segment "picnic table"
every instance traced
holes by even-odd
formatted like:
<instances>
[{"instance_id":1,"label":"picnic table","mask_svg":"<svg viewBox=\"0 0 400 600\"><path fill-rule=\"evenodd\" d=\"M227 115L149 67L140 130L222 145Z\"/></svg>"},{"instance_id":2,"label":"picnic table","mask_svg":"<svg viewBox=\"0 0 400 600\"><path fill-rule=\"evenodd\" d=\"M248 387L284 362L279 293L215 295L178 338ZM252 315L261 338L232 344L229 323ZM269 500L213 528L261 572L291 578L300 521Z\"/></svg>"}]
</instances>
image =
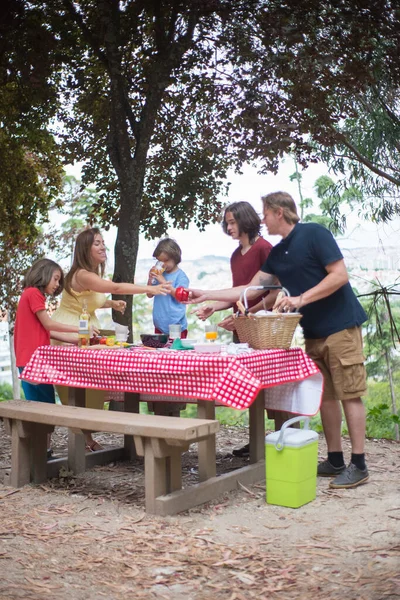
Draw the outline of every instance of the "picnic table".
<instances>
[{"instance_id":1,"label":"picnic table","mask_svg":"<svg viewBox=\"0 0 400 600\"><path fill-rule=\"evenodd\" d=\"M91 388L125 393L125 412L139 412L139 401L147 395L167 401L178 396L183 402L192 401L197 402L199 418L211 419L215 418L215 404L221 405L241 410L249 408L250 452L249 465L216 478L215 435L198 443L199 482L208 482L212 479L220 480L214 488L219 492L231 489L237 485L237 481L247 484L264 478L264 440L265 436L264 411L265 406L302 414L315 414L319 408L322 389L322 376L315 364L301 348L260 350L249 353L232 355L226 352L201 354L193 351L159 351L140 348L126 349L96 349L61 346L45 346L38 348L25 368L22 377L31 382L67 386L69 390L69 405L84 406L84 388ZM70 433L69 446L69 466L78 472L82 469L82 444L78 442L74 433ZM124 455L132 458L136 455L132 438L125 437ZM87 455L85 462L91 464L99 457L103 462L110 460L103 451Z\"/></svg>"}]
</instances>

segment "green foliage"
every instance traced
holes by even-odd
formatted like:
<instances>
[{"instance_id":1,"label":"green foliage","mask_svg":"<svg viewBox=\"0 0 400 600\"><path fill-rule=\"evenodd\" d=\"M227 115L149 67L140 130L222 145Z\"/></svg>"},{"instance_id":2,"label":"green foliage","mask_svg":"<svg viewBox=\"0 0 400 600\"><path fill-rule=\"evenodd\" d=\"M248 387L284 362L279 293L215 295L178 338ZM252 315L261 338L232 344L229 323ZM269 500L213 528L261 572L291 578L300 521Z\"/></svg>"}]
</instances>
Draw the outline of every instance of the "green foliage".
<instances>
[{"instance_id":1,"label":"green foliage","mask_svg":"<svg viewBox=\"0 0 400 600\"><path fill-rule=\"evenodd\" d=\"M62 176L59 149L48 127L57 110L56 76L53 72L54 48L54 36L46 25L44 16L41 12L28 9L27 3L8 0L3 7L0 28L1 47L0 52L0 112L1 116L0 133L0 217L1 245L17 247L21 244L33 244L40 225L48 221L48 211L57 201L58 192L61 186Z\"/></svg>"},{"instance_id":2,"label":"green foliage","mask_svg":"<svg viewBox=\"0 0 400 600\"><path fill-rule=\"evenodd\" d=\"M363 5L345 0L341 3L287 0L283 2L272 0L257 15L262 33L262 50L257 50L250 40L243 41L238 51L247 44L254 52L259 66L258 79L251 81L253 90L252 118L260 123L268 109L262 99L262 92L270 81L280 81L279 89L275 90L273 110L281 115L280 134L292 128L310 134L305 138L314 148L317 156L330 165L335 173L343 177L342 188L347 189L349 183L362 188L365 197L362 216L373 215L375 219L389 218L400 211L396 196L399 183L399 153L397 141L400 133L399 107L397 102L399 85L398 54L400 33L398 9L390 0L372 1ZM294 141L294 150L301 165L304 160L304 139ZM272 127L264 132L265 137L271 134Z\"/></svg>"},{"instance_id":3,"label":"green foliage","mask_svg":"<svg viewBox=\"0 0 400 600\"><path fill-rule=\"evenodd\" d=\"M11 385L7 383L0 383L0 401L9 400L13 399L14 395L13 394L13 389Z\"/></svg>"},{"instance_id":4,"label":"green foliage","mask_svg":"<svg viewBox=\"0 0 400 600\"><path fill-rule=\"evenodd\" d=\"M395 414L392 413L391 408L386 402L371 405L368 401L367 404L367 410L366 414L367 424L367 437L393 439L395 439L395 424L400 425L400 411Z\"/></svg>"}]
</instances>

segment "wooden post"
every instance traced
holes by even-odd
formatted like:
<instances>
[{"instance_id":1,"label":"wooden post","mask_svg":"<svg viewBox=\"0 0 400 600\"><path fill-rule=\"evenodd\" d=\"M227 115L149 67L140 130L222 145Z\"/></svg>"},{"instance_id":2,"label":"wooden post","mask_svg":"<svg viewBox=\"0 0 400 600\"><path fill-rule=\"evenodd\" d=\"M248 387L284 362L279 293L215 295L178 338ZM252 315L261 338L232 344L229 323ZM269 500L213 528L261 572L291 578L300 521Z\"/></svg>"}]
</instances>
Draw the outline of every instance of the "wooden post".
<instances>
[{"instance_id":1,"label":"wooden post","mask_svg":"<svg viewBox=\"0 0 400 600\"><path fill-rule=\"evenodd\" d=\"M31 468L30 457L30 426L24 423L14 420L9 421L11 430L11 473L9 481L11 486L18 488L30 483Z\"/></svg>"},{"instance_id":2,"label":"wooden post","mask_svg":"<svg viewBox=\"0 0 400 600\"><path fill-rule=\"evenodd\" d=\"M255 463L261 460L265 460L265 425L264 404L265 406L264 397L264 391L263 389L259 392L257 397L251 405L249 409L250 448L250 463Z\"/></svg>"},{"instance_id":3,"label":"wooden post","mask_svg":"<svg viewBox=\"0 0 400 600\"><path fill-rule=\"evenodd\" d=\"M124 396L124 410L127 412L136 413L140 413L140 394L136 393L129 392L125 392ZM126 456L129 460L134 460L137 458L137 454L134 441L133 436L124 435L124 452Z\"/></svg>"},{"instance_id":4,"label":"wooden post","mask_svg":"<svg viewBox=\"0 0 400 600\"><path fill-rule=\"evenodd\" d=\"M48 434L54 431L54 427L40 424L32 424L31 441L31 465L32 481L35 483L41 483L47 480L47 440Z\"/></svg>"},{"instance_id":5,"label":"wooden post","mask_svg":"<svg viewBox=\"0 0 400 600\"><path fill-rule=\"evenodd\" d=\"M86 467L85 450L85 438L83 434L75 432L70 428L68 432L68 463L69 469L71 469L73 473L78 474L84 472ZM85 388L78 388L68 387L68 405L72 406L85 407Z\"/></svg>"},{"instance_id":6,"label":"wooden post","mask_svg":"<svg viewBox=\"0 0 400 600\"><path fill-rule=\"evenodd\" d=\"M153 450L152 439L148 438L144 438L144 456L145 478L145 496L146 512L153 514L156 514L156 498L167 493L167 457L156 457Z\"/></svg>"},{"instance_id":7,"label":"wooden post","mask_svg":"<svg viewBox=\"0 0 400 600\"><path fill-rule=\"evenodd\" d=\"M205 440L198 443L198 447L199 481L201 482L216 476L216 437L215 434L210 436ZM214 402L203 400L198 400L197 405L197 414L198 418L209 419L215 419L215 406Z\"/></svg>"}]
</instances>

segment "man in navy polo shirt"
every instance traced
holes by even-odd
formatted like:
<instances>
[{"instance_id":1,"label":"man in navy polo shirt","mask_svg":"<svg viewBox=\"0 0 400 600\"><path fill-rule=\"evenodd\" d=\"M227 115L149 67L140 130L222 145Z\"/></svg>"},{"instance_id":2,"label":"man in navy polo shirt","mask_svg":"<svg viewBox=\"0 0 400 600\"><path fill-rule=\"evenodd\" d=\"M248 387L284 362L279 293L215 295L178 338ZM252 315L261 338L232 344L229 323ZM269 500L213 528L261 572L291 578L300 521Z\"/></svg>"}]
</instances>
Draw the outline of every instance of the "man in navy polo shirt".
<instances>
[{"instance_id":1,"label":"man in navy polo shirt","mask_svg":"<svg viewBox=\"0 0 400 600\"><path fill-rule=\"evenodd\" d=\"M283 238L271 251L264 264L248 285L270 285L278 283L289 290L291 296L276 300L274 308L284 311L298 310L303 314L300 323L303 329L307 354L315 361L324 376L324 388L321 406L321 418L328 449L328 458L318 465L318 476L334 477L330 484L332 488L352 488L366 482L369 477L364 453L366 418L361 396L366 393L366 384L361 327L367 316L352 290L341 251L331 233L324 227L315 223L300 223L295 203L289 193L277 192L263 197L264 222L270 235L279 235ZM227 290L210 291L192 290L192 297L198 301L211 300L237 301L245 285ZM352 447L350 465L345 465L342 447L341 430L342 416L341 405L345 416Z\"/></svg>"}]
</instances>

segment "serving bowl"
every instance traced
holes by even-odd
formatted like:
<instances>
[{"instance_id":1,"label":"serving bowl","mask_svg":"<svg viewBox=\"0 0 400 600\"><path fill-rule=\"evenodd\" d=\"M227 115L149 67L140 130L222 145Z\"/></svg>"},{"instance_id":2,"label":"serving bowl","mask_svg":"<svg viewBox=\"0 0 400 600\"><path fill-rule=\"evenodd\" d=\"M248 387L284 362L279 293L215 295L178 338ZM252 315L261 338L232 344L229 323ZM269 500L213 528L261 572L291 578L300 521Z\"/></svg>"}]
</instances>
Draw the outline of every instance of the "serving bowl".
<instances>
[{"instance_id":1,"label":"serving bowl","mask_svg":"<svg viewBox=\"0 0 400 600\"><path fill-rule=\"evenodd\" d=\"M144 346L155 348L159 348L164 347L168 340L168 334L140 334L140 338Z\"/></svg>"},{"instance_id":2,"label":"serving bowl","mask_svg":"<svg viewBox=\"0 0 400 600\"><path fill-rule=\"evenodd\" d=\"M190 339L186 338L186 339L183 338L180 340L183 347L185 348L190 347L188 348L193 348L195 344L199 343L198 342L198 341L194 339Z\"/></svg>"}]
</instances>

